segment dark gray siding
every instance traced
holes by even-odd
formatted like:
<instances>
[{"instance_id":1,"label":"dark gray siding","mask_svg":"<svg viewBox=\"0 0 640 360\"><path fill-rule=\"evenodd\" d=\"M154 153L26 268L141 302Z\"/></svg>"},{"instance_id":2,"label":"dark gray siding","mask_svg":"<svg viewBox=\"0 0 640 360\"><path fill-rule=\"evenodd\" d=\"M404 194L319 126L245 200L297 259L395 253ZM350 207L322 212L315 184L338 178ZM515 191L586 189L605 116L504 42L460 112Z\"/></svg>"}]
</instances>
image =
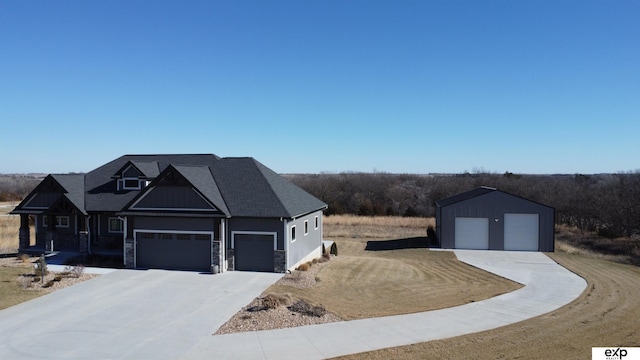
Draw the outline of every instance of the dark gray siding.
<instances>
[{"instance_id":1,"label":"dark gray siding","mask_svg":"<svg viewBox=\"0 0 640 360\"><path fill-rule=\"evenodd\" d=\"M231 248L232 232L260 232L277 233L277 250L284 250L284 227L283 223L280 219L260 218L230 218L228 221L228 247Z\"/></svg>"},{"instance_id":2,"label":"dark gray siding","mask_svg":"<svg viewBox=\"0 0 640 360\"><path fill-rule=\"evenodd\" d=\"M31 208L47 208L60 198L61 194L59 193L37 193L25 204L24 208L28 209Z\"/></svg>"},{"instance_id":3,"label":"dark gray siding","mask_svg":"<svg viewBox=\"0 0 640 360\"><path fill-rule=\"evenodd\" d=\"M322 211L318 211L288 222L287 227L289 233L287 237L289 244L289 266L292 266L318 248L322 246ZM296 227L296 241L291 242L290 235L291 233L290 228L295 225ZM305 236L304 229L304 221L308 221L308 232ZM318 229L315 229L315 216L318 216L319 225Z\"/></svg>"},{"instance_id":4,"label":"dark gray siding","mask_svg":"<svg viewBox=\"0 0 640 360\"><path fill-rule=\"evenodd\" d=\"M146 208L154 209L163 208L176 209L180 208L187 209L212 209L212 207L199 195L190 187L178 186L157 186L149 191L132 209L142 209Z\"/></svg>"},{"instance_id":5,"label":"dark gray siding","mask_svg":"<svg viewBox=\"0 0 640 360\"><path fill-rule=\"evenodd\" d=\"M438 236L442 248L455 248L455 217L476 217L489 219L489 250L504 250L504 213L525 214L539 214L539 251L554 251L554 209L513 195L498 191L493 191L488 193L442 207L438 207L436 213Z\"/></svg>"},{"instance_id":6,"label":"dark gray siding","mask_svg":"<svg viewBox=\"0 0 640 360\"><path fill-rule=\"evenodd\" d=\"M137 217L129 216L127 220L133 223L129 225L134 229L154 230L175 231L177 232L182 231L188 232L189 231L215 231L215 238L219 238L218 233L217 221L213 218L161 217Z\"/></svg>"}]
</instances>

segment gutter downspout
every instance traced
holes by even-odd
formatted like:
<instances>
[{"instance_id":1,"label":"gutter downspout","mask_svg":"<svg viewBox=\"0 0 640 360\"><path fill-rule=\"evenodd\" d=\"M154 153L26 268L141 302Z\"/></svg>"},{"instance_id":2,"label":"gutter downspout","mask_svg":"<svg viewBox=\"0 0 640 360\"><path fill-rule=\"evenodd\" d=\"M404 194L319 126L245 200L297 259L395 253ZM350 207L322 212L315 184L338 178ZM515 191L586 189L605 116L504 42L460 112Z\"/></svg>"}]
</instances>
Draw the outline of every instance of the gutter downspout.
<instances>
[{"instance_id":1,"label":"gutter downspout","mask_svg":"<svg viewBox=\"0 0 640 360\"><path fill-rule=\"evenodd\" d=\"M118 216L118 220L119 219L124 222L123 223L123 261L126 268L126 239L128 234L127 221L127 217L122 217ZM135 255L134 257L134 262L135 260Z\"/></svg>"},{"instance_id":2,"label":"gutter downspout","mask_svg":"<svg viewBox=\"0 0 640 360\"><path fill-rule=\"evenodd\" d=\"M92 254L91 247L91 215L87 215L86 223L87 231L87 250L88 254Z\"/></svg>"}]
</instances>

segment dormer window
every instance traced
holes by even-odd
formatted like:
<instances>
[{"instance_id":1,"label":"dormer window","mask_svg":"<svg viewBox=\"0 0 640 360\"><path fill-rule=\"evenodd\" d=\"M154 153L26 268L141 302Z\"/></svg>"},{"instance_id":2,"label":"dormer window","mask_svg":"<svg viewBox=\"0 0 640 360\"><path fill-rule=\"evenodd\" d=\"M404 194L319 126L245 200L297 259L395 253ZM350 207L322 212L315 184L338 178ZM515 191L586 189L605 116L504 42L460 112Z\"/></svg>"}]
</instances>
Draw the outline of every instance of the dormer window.
<instances>
[{"instance_id":1,"label":"dormer window","mask_svg":"<svg viewBox=\"0 0 640 360\"><path fill-rule=\"evenodd\" d=\"M118 191L136 190L140 190L149 184L149 180L158 175L158 167L157 162L138 162L130 161L112 176L112 178L117 179L117 187Z\"/></svg>"},{"instance_id":2,"label":"dormer window","mask_svg":"<svg viewBox=\"0 0 640 360\"><path fill-rule=\"evenodd\" d=\"M118 180L118 189L121 190L139 190L143 187L146 182L141 180L137 178L123 178L125 179Z\"/></svg>"}]
</instances>

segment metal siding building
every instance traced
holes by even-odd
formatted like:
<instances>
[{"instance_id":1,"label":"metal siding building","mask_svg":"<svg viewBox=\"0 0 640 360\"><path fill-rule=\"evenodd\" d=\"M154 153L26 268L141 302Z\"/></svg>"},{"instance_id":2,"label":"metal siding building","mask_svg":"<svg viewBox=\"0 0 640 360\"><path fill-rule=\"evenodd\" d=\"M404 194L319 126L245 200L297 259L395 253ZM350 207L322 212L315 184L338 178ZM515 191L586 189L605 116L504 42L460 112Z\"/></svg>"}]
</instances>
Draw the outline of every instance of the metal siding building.
<instances>
[{"instance_id":1,"label":"metal siding building","mask_svg":"<svg viewBox=\"0 0 640 360\"><path fill-rule=\"evenodd\" d=\"M436 202L436 232L442 248L501 250L539 251L550 252L554 251L554 226L555 210L551 207L488 187L482 187L441 200Z\"/></svg>"}]
</instances>

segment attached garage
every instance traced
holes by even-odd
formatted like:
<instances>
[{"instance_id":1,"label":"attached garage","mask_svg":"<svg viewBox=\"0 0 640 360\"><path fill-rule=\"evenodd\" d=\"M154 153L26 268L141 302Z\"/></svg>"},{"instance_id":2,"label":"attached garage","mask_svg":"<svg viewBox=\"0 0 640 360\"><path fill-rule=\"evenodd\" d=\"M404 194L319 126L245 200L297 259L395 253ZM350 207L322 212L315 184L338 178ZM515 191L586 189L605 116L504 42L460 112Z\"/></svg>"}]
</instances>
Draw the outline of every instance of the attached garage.
<instances>
[{"instance_id":1,"label":"attached garage","mask_svg":"<svg viewBox=\"0 0 640 360\"><path fill-rule=\"evenodd\" d=\"M274 251L277 245L276 240L276 235L269 233L248 233L234 232L232 236L232 246L234 251L235 261L235 270L244 271L251 271L274 272Z\"/></svg>"},{"instance_id":2,"label":"attached garage","mask_svg":"<svg viewBox=\"0 0 640 360\"><path fill-rule=\"evenodd\" d=\"M439 242L442 248L526 251L554 251L554 240L555 210L551 207L489 187L482 187L441 200L436 202L436 231Z\"/></svg>"},{"instance_id":3,"label":"attached garage","mask_svg":"<svg viewBox=\"0 0 640 360\"><path fill-rule=\"evenodd\" d=\"M212 238L212 234L208 233L184 233L143 231L135 231L135 241L136 267L141 268L176 269L181 270L187 270L210 271L212 262L212 248L211 244Z\"/></svg>"}]
</instances>

